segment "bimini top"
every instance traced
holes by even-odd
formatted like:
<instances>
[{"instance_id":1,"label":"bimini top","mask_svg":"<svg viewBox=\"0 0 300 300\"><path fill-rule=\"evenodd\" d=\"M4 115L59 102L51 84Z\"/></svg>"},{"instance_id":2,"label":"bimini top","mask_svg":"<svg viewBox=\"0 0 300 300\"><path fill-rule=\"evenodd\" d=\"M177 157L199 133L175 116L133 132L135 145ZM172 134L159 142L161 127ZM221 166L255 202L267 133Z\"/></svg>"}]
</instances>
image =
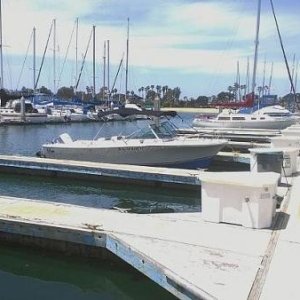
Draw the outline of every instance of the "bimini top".
<instances>
[{"instance_id":1,"label":"bimini top","mask_svg":"<svg viewBox=\"0 0 300 300\"><path fill-rule=\"evenodd\" d=\"M178 114L177 113L176 111L160 111L148 110L141 108L140 109L132 108L121 107L121 108L114 109L112 110L102 111L98 112L98 117L100 118L105 116L114 114L118 114L123 117L125 117L133 115L143 115L151 117L156 117L167 116L174 117Z\"/></svg>"}]
</instances>

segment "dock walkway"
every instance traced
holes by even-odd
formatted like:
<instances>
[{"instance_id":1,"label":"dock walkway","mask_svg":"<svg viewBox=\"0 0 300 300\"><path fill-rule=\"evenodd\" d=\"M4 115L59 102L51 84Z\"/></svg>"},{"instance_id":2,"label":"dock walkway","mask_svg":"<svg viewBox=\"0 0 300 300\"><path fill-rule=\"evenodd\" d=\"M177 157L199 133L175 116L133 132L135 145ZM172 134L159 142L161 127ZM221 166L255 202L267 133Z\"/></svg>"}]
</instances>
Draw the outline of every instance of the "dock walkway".
<instances>
[{"instance_id":1,"label":"dock walkway","mask_svg":"<svg viewBox=\"0 0 300 300\"><path fill-rule=\"evenodd\" d=\"M52 239L104 247L143 273L181 299L246 299L255 277L268 244L272 230L256 230L248 229L238 226L216 224L202 221L200 213L161 214L151 215L140 215L102 209L87 208L78 206L20 199L1 197L0 230L7 233L26 235L37 238Z\"/></svg>"},{"instance_id":2,"label":"dock walkway","mask_svg":"<svg viewBox=\"0 0 300 300\"><path fill-rule=\"evenodd\" d=\"M102 181L126 183L136 183L145 185L164 186L170 186L175 187L179 185L182 188L189 188L193 187L198 188L200 183L198 176L200 172L199 170L169 168L161 167L150 167L129 165L101 163L78 161L52 159L24 156L18 156L0 155L0 172L36 175L43 175L53 177L64 177Z\"/></svg>"},{"instance_id":3,"label":"dock walkway","mask_svg":"<svg viewBox=\"0 0 300 300\"><path fill-rule=\"evenodd\" d=\"M0 172L47 176L52 177L64 177L71 178L124 183L131 183L154 186L158 186L199 189L201 180L201 170L183 169L160 167L150 167L129 165L87 162L80 161L62 160L23 156L18 156L0 155ZM228 162L237 162L246 164L250 164L250 154L234 152L220 152L215 159L219 161Z\"/></svg>"},{"instance_id":4,"label":"dock walkway","mask_svg":"<svg viewBox=\"0 0 300 300\"><path fill-rule=\"evenodd\" d=\"M0 196L0 237L8 234L22 242L22 237L36 238L46 241L66 242L105 249L114 254L147 276L180 299L299 299L298 279L300 275L300 197L300 175L296 174L293 178L289 178L288 184L280 186L279 193L284 199L272 229L253 229L235 225L204 222L200 213L145 214L141 215L103 209L89 208L80 206Z\"/></svg>"}]
</instances>

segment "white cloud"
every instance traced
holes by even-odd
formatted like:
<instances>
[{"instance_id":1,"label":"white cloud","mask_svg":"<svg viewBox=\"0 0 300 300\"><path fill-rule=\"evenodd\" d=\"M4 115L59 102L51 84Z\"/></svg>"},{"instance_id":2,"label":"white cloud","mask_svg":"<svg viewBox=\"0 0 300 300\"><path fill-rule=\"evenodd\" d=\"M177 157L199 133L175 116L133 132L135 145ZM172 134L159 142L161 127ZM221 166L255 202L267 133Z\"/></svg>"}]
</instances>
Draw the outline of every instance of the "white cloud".
<instances>
[{"instance_id":1,"label":"white cloud","mask_svg":"<svg viewBox=\"0 0 300 300\"><path fill-rule=\"evenodd\" d=\"M237 7L236 1L216 1L194 3L182 1L171 1L158 2L154 5L145 5L152 10L147 13L147 19L135 23L134 16L131 20L130 53L129 61L131 67L140 67L152 69L171 69L170 76L175 72L180 72L186 75L200 73L226 75L234 77L237 61L240 61L241 68L245 69L247 55L252 61L256 18L256 1L251 4L245 2L244 7ZM4 47L4 54L17 54L22 57L25 53L33 26L37 28L37 53L41 58L48 35L51 23L54 17L57 21L57 41L60 51L56 54L62 60L66 50L74 24L75 18L79 16L79 58L84 53L93 24L82 23L80 18L91 14L96 15L95 5L99 5L100 1L92 0L73 1L69 0L56 1L46 0L2 0L3 28L3 44L9 47ZM259 47L260 51L259 59L261 64L265 54L268 61L275 61L274 76L278 78L284 74L284 65L276 59L281 55L274 23L270 11L263 10L261 17L261 39ZM126 48L126 19L123 26L111 26L107 21L105 27L99 20L99 24L95 24L97 37L97 62L100 63L103 51L103 41L109 39L111 64L118 64ZM288 35L299 39L298 29L300 20L291 13L278 16L285 41ZM75 42L73 41L68 58L75 59ZM48 57L52 54L52 37L48 51ZM132 2L123 1L121 5L131 6ZM286 51L293 51L289 44ZM90 48L88 60L92 58Z\"/></svg>"}]
</instances>

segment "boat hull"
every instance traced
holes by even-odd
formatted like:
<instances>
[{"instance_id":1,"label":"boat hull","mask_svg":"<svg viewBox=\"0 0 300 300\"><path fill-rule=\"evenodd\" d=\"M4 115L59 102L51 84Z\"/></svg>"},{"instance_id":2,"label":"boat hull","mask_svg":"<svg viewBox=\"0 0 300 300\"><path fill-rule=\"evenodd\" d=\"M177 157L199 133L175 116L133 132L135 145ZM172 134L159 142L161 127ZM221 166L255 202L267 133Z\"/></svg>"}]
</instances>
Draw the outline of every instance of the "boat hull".
<instances>
[{"instance_id":1,"label":"boat hull","mask_svg":"<svg viewBox=\"0 0 300 300\"><path fill-rule=\"evenodd\" d=\"M0 115L1 119L1 122L6 123L37 123L37 124L41 123L45 123L47 120L47 115L45 114L34 113L30 114L25 114L25 116L17 113L13 114L14 113L10 114L2 114Z\"/></svg>"},{"instance_id":2,"label":"boat hull","mask_svg":"<svg viewBox=\"0 0 300 300\"><path fill-rule=\"evenodd\" d=\"M127 164L151 166L164 166L175 167L198 168L207 168L214 156L227 144L223 141L216 141L215 143L194 145L160 145L146 146L142 144L110 147L94 147L90 144L89 146L75 147L64 145L44 145L41 152L41 156L49 158L87 161L118 164Z\"/></svg>"},{"instance_id":3,"label":"boat hull","mask_svg":"<svg viewBox=\"0 0 300 300\"><path fill-rule=\"evenodd\" d=\"M254 121L249 120L243 121L232 121L228 122L224 121L206 120L196 119L193 122L193 126L197 127L216 128L239 128L260 129L284 129L296 123L298 121L295 119L272 120Z\"/></svg>"}]
</instances>

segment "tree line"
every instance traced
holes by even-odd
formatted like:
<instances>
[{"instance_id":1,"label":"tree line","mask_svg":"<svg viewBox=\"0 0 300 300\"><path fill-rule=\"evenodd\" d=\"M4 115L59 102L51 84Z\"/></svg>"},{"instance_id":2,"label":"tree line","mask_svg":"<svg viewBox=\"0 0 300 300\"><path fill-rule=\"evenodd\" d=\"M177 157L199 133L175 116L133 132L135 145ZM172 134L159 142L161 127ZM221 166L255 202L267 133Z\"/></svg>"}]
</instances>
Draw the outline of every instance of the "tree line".
<instances>
[{"instance_id":1,"label":"tree line","mask_svg":"<svg viewBox=\"0 0 300 300\"><path fill-rule=\"evenodd\" d=\"M56 97L60 99L67 100L78 99L84 102L96 101L101 102L113 101L116 102L123 103L127 100L133 103L145 106L152 106L153 100L158 96L161 100L161 107L191 107L195 108L200 107L208 107L215 106L220 103L224 104L230 102L237 102L245 99L247 92L247 86L235 84L232 86L228 86L227 90L211 96L201 95L196 98L192 97L181 96L181 91L180 87L171 88L167 85L149 85L138 88L137 94L134 90L126 91L126 95L120 92L114 87L110 92L107 87L101 87L98 93L95 93L92 86L86 86L85 91L76 91L73 86L69 87L63 86L58 89L55 95L52 91L44 86L41 86L38 90L39 93ZM267 88L257 87L257 95L260 97L268 94L269 89ZM291 101L292 97L290 93L278 99L284 104ZM33 94L34 90L23 87L19 92L24 95L28 95ZM300 96L298 93L296 98L300 100Z\"/></svg>"}]
</instances>

